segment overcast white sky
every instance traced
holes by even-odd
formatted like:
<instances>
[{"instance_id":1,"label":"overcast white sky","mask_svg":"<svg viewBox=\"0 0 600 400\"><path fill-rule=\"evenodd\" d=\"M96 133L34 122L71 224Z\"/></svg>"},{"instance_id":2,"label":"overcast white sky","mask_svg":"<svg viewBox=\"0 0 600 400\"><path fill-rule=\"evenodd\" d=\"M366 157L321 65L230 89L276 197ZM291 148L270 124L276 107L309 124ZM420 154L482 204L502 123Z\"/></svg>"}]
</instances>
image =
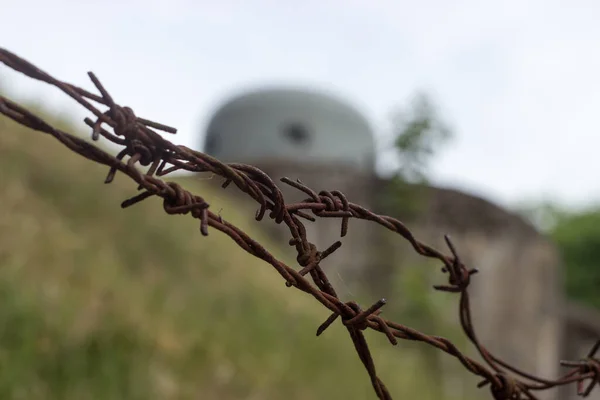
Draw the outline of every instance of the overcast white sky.
<instances>
[{"instance_id":1,"label":"overcast white sky","mask_svg":"<svg viewBox=\"0 0 600 400\"><path fill-rule=\"evenodd\" d=\"M600 200L600 1L505 0L501 1L465 0L452 1L439 0L301 0L223 0L51 1L1 0L0 46L15 52L60 79L92 89L85 72L94 71L120 104L131 106L138 115L177 127L180 132L170 140L198 149L207 119L221 101L247 87L273 83L301 83L336 92L361 109L372 122L379 139L384 139L389 113L394 106L404 103L416 89L429 89L456 132L456 139L431 166L434 182L467 190L507 206L527 198L551 198L576 206ZM60 109L72 109L76 118L86 116L82 109L59 92L1 67L0 74L19 95L58 102Z\"/></svg>"}]
</instances>

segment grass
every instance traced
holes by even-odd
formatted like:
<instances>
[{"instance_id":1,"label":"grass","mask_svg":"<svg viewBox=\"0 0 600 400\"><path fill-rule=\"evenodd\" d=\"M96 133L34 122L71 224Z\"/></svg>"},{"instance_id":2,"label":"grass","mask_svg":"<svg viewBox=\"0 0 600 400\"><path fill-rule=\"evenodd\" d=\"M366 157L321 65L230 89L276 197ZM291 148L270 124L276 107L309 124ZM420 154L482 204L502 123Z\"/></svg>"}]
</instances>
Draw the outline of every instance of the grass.
<instances>
[{"instance_id":1,"label":"grass","mask_svg":"<svg viewBox=\"0 0 600 400\"><path fill-rule=\"evenodd\" d=\"M329 313L311 297L284 286L282 278L268 265L248 255L225 235L212 229L208 238L200 236L198 222L188 217L166 215L158 198L122 211L120 202L136 193L134 183L120 174L110 186L102 184L107 169L71 153L50 136L22 128L0 115L0 372L0 399L376 399L364 369L343 326L337 323L321 337L315 338L316 329ZM402 344L394 349L381 334L367 333L379 373L395 398L438 399L425 373L425 363L413 345ZM226 219L244 227L252 225L253 209L247 212L194 177L178 180L222 210ZM250 234L283 259L294 260L275 248L260 231L248 229Z\"/></svg>"}]
</instances>

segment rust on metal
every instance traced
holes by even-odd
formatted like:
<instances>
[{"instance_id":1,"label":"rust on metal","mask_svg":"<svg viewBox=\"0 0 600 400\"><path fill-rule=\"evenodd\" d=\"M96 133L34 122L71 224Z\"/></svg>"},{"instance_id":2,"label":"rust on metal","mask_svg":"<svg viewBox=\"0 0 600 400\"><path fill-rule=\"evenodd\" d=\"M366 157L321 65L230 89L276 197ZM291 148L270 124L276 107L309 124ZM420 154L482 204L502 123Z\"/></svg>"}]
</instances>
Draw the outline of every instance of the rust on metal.
<instances>
[{"instance_id":1,"label":"rust on metal","mask_svg":"<svg viewBox=\"0 0 600 400\"><path fill-rule=\"evenodd\" d=\"M156 132L177 133L175 128L138 117L131 108L119 106L93 73L87 73L99 95L57 79L6 49L0 48L0 63L31 78L57 87L94 115L95 119L85 118L83 122L91 128L91 137L95 142L101 137L123 148L116 157L73 135L55 128L23 107L0 95L0 113L26 127L51 135L72 151L92 161L110 167L104 183L110 183L118 171L131 178L142 192L122 202L121 208L130 207L152 196L162 197L164 211L169 214L188 214L200 221L201 235L208 235L211 227L226 234L248 253L263 260L275 268L287 285L311 295L333 314L316 330L319 337L339 317L347 330L357 353L369 376L376 395L381 399L392 399L391 395L378 376L363 331L369 329L383 333L393 346L400 340L418 341L434 347L457 359L467 370L483 379L479 387L489 385L492 399L536 399L535 392L575 383L579 394L585 398L595 386L600 386L600 361L597 355L600 345L600 339L585 358L579 361L561 361L571 370L555 380L537 377L508 364L489 352L478 339L472 323L468 287L477 270L464 266L450 237L445 237L451 255L445 254L417 240L409 229L400 221L388 216L376 214L357 204L352 203L339 191L314 191L299 181L283 178L282 182L308 195L304 202L286 203L280 189L268 175L254 166L222 162L204 153L171 143ZM460 297L459 314L462 330L482 357L484 365L468 357L446 338L427 335L407 326L382 318L381 313L386 300L382 299L364 310L355 302L342 302L330 283L326 273L319 263L341 247L340 240L321 252L308 239L301 219L313 221L317 218L341 218L341 237L346 236L351 218L372 221L396 233L410 243L415 251L422 256L436 259L443 264L442 273L448 273L448 285L436 285L434 289L455 293ZM194 172L210 172L225 179L223 189L232 183L258 203L257 220L262 220L266 215L277 224L284 223L289 229L291 237L289 244L296 248L298 267L294 268L275 258L270 252L240 229L211 211L210 206L202 197L191 193L176 183L163 180L166 175L179 170ZM138 169L138 165L149 167L145 174ZM103 113L96 106L108 107Z\"/></svg>"}]
</instances>

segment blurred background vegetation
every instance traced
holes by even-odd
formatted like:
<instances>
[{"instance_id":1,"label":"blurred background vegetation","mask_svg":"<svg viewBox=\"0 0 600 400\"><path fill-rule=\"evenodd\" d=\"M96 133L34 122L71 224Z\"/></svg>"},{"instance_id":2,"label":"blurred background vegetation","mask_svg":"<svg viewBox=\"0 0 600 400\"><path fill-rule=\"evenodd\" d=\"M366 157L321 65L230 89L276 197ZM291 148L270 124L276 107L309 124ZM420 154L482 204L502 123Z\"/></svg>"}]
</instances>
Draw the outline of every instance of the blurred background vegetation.
<instances>
[{"instance_id":1,"label":"blurred background vegetation","mask_svg":"<svg viewBox=\"0 0 600 400\"><path fill-rule=\"evenodd\" d=\"M584 209L571 209L551 201L540 200L525 202L516 206L515 210L531 222L538 230L547 235L557 246L563 260L566 291L569 298L600 309L600 224L600 206L594 206ZM434 101L427 92L417 92L406 107L397 109L392 115L392 126L395 139L394 146L401 164L394 178L395 185L391 186L390 198L396 202L402 202L402 207L417 212L422 199L419 192L407 183L427 183L429 162L455 137L452 129L443 119Z\"/></svg>"},{"instance_id":2,"label":"blurred background vegetation","mask_svg":"<svg viewBox=\"0 0 600 400\"><path fill-rule=\"evenodd\" d=\"M199 234L197 220L164 214L158 198L122 211L119 203L137 192L130 179L119 175L111 185L102 184L107 170L72 153L51 137L22 127L0 116L0 369L0 399L359 399L375 397L367 375L344 328L338 323L317 339L316 328L330 313L307 295L286 287L272 267L244 253L230 238L213 229L206 239ZM393 348L382 334L366 332L380 376L396 398L443 399L465 398L465 393L442 392L440 378L434 373L441 359L421 344L403 342ZM431 300L429 281L418 269L396 280L404 301L383 312L386 317L456 339L460 338L456 323L445 323L434 318L449 302ZM241 207L204 184L201 177L183 177L176 180L195 193L204 196L228 220L241 227L283 259L293 264L294 255L269 243L253 221L254 210ZM73 133L79 132L66 119L44 111L39 105L28 106L48 121ZM366 304L377 300L364 295ZM449 359L461 371L459 362Z\"/></svg>"},{"instance_id":3,"label":"blurred background vegetation","mask_svg":"<svg viewBox=\"0 0 600 400\"><path fill-rule=\"evenodd\" d=\"M594 206L577 210L569 209L550 201L538 201L521 205L518 210L543 232L547 234L558 247L563 260L566 291L569 298L600 309L600 261L600 207Z\"/></svg>"},{"instance_id":4,"label":"blurred background vegetation","mask_svg":"<svg viewBox=\"0 0 600 400\"><path fill-rule=\"evenodd\" d=\"M442 117L437 105L431 95L425 91L421 90L412 95L407 104L394 108L390 116L392 143L387 143L382 151L391 151L399 164L395 172L390 178L392 184L387 187L387 192L382 200L386 205L386 209L401 209L406 216L416 216L422 211L426 200L420 186L428 184L429 180L429 168L432 160L454 137L454 133L450 126Z\"/></svg>"},{"instance_id":5,"label":"blurred background vegetation","mask_svg":"<svg viewBox=\"0 0 600 400\"><path fill-rule=\"evenodd\" d=\"M52 138L26 129L0 116L0 267L0 388L0 398L5 399L214 399L319 399L374 398L370 382L343 327L337 324L317 339L314 330L329 313L308 296L286 288L277 273L260 260L250 257L225 235L213 230L208 238L200 237L196 220L165 215L157 198L123 211L118 204L135 193L135 185L120 174L111 186L102 183L107 170L71 153ZM517 210L557 243L565 261L568 296L600 308L600 208L572 212L549 202L520 205ZM395 148L403 162L389 194L390 201L400 201L404 207L420 204L419 194L409 191L410 184L427 182L427 162L453 134L441 120L430 98L419 93L409 107L394 114ZM396 398L443 399L469 398L477 393L453 393L442 380L441 368L456 361L422 344L402 342L394 349L382 335L366 332L380 375ZM393 280L402 298L388 305L383 315L423 331L443 335L465 350L468 346L455 321L448 317L448 309L455 307L453 296L440 293L431 296L430 265L407 268ZM270 243L252 219L253 212L206 185L200 177L179 177L177 181L221 210L221 216L246 230L279 257L293 265L294 255ZM45 116L48 121L73 133L79 132L66 118L44 111L40 105L31 102L30 107ZM366 293L358 293L357 300L369 304L376 300ZM456 362L458 376L476 383Z\"/></svg>"}]
</instances>

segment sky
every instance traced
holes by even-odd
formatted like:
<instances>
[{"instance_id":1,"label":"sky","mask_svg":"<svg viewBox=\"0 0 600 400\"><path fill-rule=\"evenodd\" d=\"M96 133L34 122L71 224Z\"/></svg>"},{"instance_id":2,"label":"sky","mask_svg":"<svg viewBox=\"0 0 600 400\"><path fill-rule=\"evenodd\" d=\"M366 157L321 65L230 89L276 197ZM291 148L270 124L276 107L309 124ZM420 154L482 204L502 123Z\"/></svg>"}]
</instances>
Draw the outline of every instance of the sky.
<instances>
[{"instance_id":1,"label":"sky","mask_svg":"<svg viewBox=\"0 0 600 400\"><path fill-rule=\"evenodd\" d=\"M361 110L373 125L380 150L390 146L389 119L394 108L404 105L417 90L429 91L456 136L431 164L431 179L435 184L465 190L510 208L522 201L553 200L575 208L600 202L600 49L600 2L591 0L555 1L419 0L304 0L298 3L287 0L177 0L33 1L0 0L2 19L0 30L1 46L21 56L57 78L93 90L86 73L93 70L119 104L132 107L139 116L179 128L178 134L167 139L199 150L207 121L222 101L246 89L271 84L302 84L336 93ZM16 99L36 99L61 111L69 112L80 121L89 114L58 90L25 77L0 64L0 76ZM380 158L378 169L383 172L392 170L396 162L389 154Z\"/></svg>"}]
</instances>

